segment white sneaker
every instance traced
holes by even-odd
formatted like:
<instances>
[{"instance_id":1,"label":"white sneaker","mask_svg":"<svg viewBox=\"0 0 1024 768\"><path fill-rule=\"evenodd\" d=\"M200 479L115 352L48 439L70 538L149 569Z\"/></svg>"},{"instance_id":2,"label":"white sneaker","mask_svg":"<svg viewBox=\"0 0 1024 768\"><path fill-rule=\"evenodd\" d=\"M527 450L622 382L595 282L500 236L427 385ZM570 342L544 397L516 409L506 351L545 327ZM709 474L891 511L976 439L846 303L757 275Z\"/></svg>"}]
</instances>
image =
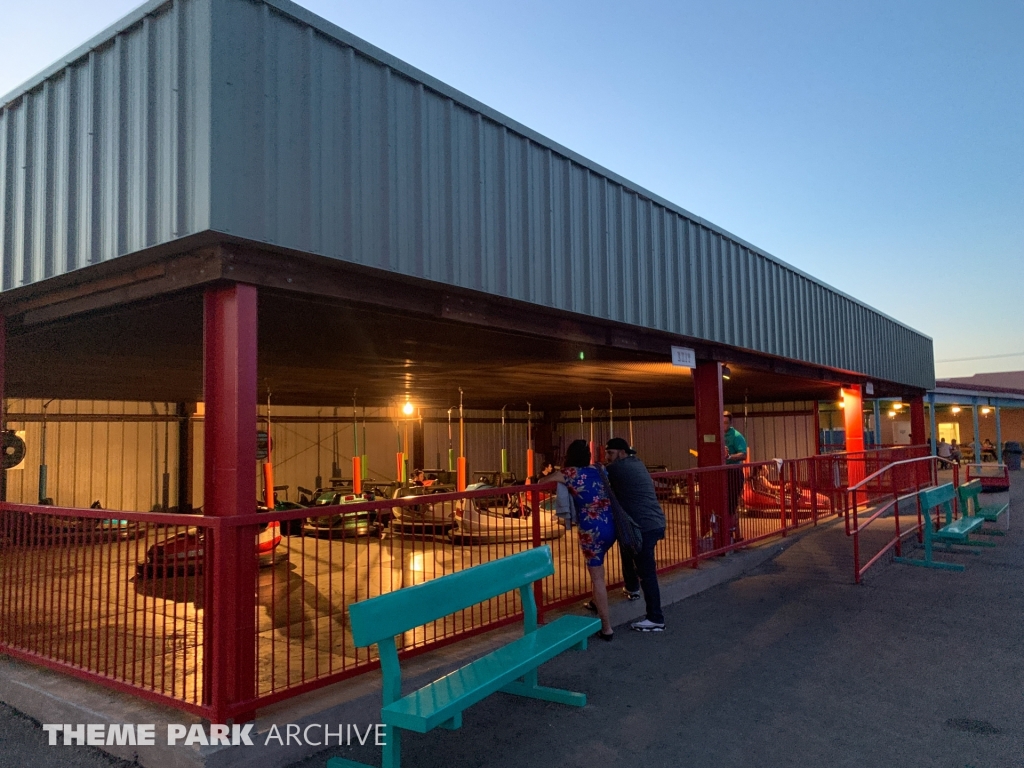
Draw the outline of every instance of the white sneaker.
<instances>
[{"instance_id":1,"label":"white sneaker","mask_svg":"<svg viewBox=\"0 0 1024 768\"><path fill-rule=\"evenodd\" d=\"M645 619L633 622L630 625L633 630L644 632L663 632L665 628L665 623L656 623L645 618Z\"/></svg>"}]
</instances>

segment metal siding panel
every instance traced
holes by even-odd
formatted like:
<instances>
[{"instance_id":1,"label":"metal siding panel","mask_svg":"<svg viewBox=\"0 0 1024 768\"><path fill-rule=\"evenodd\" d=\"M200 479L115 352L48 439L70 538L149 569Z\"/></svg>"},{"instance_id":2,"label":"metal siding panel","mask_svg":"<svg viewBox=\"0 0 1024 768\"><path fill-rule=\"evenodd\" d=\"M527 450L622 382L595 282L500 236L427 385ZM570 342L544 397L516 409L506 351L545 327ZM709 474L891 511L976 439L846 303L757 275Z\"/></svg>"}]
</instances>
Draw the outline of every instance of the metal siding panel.
<instances>
[{"instance_id":1,"label":"metal siding panel","mask_svg":"<svg viewBox=\"0 0 1024 768\"><path fill-rule=\"evenodd\" d=\"M238 0L173 0L152 5L0 107L0 236L3 290L213 227L231 234L571 311L670 331L924 387L934 376L930 341L722 232L356 40L286 2Z\"/></svg>"}]
</instances>

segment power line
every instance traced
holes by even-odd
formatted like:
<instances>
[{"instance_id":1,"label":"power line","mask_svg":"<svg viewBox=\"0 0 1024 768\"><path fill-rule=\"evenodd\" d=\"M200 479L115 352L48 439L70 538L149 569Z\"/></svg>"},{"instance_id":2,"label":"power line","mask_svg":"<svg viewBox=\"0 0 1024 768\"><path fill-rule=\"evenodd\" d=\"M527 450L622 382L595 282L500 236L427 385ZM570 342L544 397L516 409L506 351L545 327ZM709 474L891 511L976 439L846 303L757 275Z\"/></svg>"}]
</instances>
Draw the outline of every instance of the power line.
<instances>
[{"instance_id":1,"label":"power line","mask_svg":"<svg viewBox=\"0 0 1024 768\"><path fill-rule=\"evenodd\" d=\"M1024 352L1014 353L1002 354L951 359L937 360L936 363L948 363L972 361L1002 358L1024 357Z\"/></svg>"}]
</instances>

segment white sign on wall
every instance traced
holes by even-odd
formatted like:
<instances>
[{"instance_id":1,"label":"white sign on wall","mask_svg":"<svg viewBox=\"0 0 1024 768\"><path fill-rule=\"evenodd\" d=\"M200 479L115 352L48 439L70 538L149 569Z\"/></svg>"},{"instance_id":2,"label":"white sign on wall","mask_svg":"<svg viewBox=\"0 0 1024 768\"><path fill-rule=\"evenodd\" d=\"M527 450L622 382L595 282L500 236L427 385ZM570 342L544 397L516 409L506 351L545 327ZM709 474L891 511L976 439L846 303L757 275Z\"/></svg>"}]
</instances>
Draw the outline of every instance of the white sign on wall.
<instances>
[{"instance_id":1,"label":"white sign on wall","mask_svg":"<svg viewBox=\"0 0 1024 768\"><path fill-rule=\"evenodd\" d=\"M678 366L692 368L696 367L696 362L695 351L690 348L671 346L672 362L673 366Z\"/></svg>"}]
</instances>

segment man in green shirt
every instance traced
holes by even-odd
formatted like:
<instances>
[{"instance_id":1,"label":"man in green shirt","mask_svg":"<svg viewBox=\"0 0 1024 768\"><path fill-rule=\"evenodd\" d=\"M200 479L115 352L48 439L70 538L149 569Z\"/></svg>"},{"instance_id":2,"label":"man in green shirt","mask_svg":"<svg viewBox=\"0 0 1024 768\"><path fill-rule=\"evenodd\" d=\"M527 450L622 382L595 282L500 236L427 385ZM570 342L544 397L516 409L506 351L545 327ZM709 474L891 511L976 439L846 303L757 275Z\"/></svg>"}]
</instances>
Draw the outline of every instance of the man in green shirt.
<instances>
[{"instance_id":1,"label":"man in green shirt","mask_svg":"<svg viewBox=\"0 0 1024 768\"><path fill-rule=\"evenodd\" d=\"M724 439L726 454L726 464L735 467L728 470L727 475L728 497L730 524L733 540L738 541L743 538L739 530L738 508L743 488L744 478L742 466L748 459L748 448L747 443L743 435L733 427L732 415L726 410L723 414Z\"/></svg>"}]
</instances>

